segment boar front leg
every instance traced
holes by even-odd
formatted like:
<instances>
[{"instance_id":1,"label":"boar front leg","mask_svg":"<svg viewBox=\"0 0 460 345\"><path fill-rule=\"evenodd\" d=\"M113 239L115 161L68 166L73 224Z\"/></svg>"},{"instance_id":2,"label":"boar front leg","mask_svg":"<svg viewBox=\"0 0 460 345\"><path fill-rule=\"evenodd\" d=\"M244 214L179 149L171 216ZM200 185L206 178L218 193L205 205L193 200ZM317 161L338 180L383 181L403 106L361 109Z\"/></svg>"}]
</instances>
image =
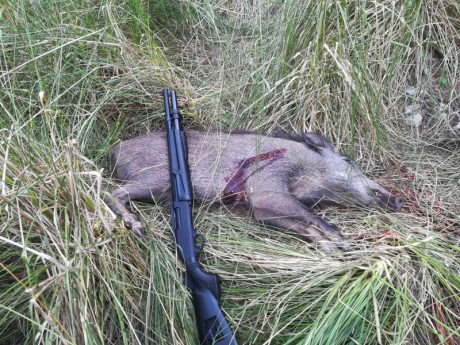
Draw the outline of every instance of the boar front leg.
<instances>
[{"instance_id":1,"label":"boar front leg","mask_svg":"<svg viewBox=\"0 0 460 345\"><path fill-rule=\"evenodd\" d=\"M141 183L136 183L132 182L125 185L111 192L112 198L107 201L109 207L118 215L122 218L125 223L131 230L135 234L139 237L142 237L142 223L138 219L138 218L127 206L128 201L133 200L153 200L151 190Z\"/></svg>"},{"instance_id":2,"label":"boar front leg","mask_svg":"<svg viewBox=\"0 0 460 345\"><path fill-rule=\"evenodd\" d=\"M275 195L270 195L276 193L260 193L262 194L251 199L254 217L266 224L276 227L295 232L308 241L316 243L321 247L324 252L339 251L338 246L346 250L350 250L350 246L346 242L344 237L335 226L328 224L325 220L318 216L311 210L306 207L299 201L288 194L284 194L280 199L280 192Z\"/></svg>"}]
</instances>

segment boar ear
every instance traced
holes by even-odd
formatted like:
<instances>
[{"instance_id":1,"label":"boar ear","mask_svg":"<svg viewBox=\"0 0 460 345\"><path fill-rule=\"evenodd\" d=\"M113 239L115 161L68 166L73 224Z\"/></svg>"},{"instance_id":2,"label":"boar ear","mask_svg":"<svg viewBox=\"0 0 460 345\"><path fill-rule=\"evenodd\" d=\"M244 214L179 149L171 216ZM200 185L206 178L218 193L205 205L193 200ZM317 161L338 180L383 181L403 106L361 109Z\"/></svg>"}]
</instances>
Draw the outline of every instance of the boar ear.
<instances>
[{"instance_id":1,"label":"boar ear","mask_svg":"<svg viewBox=\"0 0 460 345\"><path fill-rule=\"evenodd\" d=\"M321 149L332 149L332 147L328 140L318 133L308 133L304 132L303 135L304 140L307 146L316 151L320 153Z\"/></svg>"}]
</instances>

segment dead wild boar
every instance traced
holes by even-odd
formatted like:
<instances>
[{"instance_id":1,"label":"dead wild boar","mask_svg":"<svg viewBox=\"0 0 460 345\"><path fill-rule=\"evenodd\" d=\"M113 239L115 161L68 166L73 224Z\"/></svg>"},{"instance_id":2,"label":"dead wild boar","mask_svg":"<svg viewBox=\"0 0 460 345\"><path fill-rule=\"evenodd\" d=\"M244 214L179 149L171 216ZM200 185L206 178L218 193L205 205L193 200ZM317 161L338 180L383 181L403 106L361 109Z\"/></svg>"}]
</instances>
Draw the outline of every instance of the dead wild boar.
<instances>
[{"instance_id":1,"label":"dead wild boar","mask_svg":"<svg viewBox=\"0 0 460 345\"><path fill-rule=\"evenodd\" d=\"M228 204L249 206L254 217L268 225L294 232L311 242L317 243L325 252L336 251L340 248L348 250L349 246L337 228L315 214L310 207L327 203L348 203L373 207L380 206L390 210L401 210L404 198L393 194L361 173L350 159L336 150L321 134L306 133L296 136L284 135L269 135L263 136L252 133L204 133L190 130L187 135L189 165L195 198ZM135 234L140 236L142 225L126 205L129 200L160 200L170 198L170 179L165 132L153 132L117 144L110 151L110 157L117 177L125 184L111 193L113 197L109 203L114 212L119 215Z\"/></svg>"}]
</instances>

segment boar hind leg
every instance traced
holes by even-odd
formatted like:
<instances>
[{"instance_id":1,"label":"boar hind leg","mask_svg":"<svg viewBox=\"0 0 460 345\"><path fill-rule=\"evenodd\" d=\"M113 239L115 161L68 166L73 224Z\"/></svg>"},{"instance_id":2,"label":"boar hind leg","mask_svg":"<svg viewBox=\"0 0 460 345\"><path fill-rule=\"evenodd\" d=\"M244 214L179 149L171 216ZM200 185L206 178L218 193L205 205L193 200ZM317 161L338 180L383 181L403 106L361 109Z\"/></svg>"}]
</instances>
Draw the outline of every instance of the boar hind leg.
<instances>
[{"instance_id":1,"label":"boar hind leg","mask_svg":"<svg viewBox=\"0 0 460 345\"><path fill-rule=\"evenodd\" d=\"M144 185L139 183L129 183L111 192L112 198L108 202L108 204L113 211L122 218L125 223L131 230L134 233L139 237L143 236L142 235L142 223L138 219L138 218L127 206L128 201L133 200L143 200L152 199L151 190Z\"/></svg>"}]
</instances>

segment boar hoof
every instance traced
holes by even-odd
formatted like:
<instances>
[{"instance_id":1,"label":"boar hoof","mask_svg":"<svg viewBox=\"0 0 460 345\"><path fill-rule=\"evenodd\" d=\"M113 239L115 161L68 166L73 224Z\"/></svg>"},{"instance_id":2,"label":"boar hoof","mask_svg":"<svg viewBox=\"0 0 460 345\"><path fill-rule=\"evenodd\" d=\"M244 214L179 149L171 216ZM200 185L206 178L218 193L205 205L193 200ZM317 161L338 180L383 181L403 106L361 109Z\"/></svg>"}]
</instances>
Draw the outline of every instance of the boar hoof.
<instances>
[{"instance_id":1,"label":"boar hoof","mask_svg":"<svg viewBox=\"0 0 460 345\"><path fill-rule=\"evenodd\" d=\"M142 230L142 224L138 221L131 226L131 230L137 237L141 238L143 237Z\"/></svg>"},{"instance_id":2,"label":"boar hoof","mask_svg":"<svg viewBox=\"0 0 460 345\"><path fill-rule=\"evenodd\" d=\"M331 253L336 251L335 248L335 246L332 246L326 243L324 242L326 241L320 241L317 243L321 250L322 251L326 254L331 254ZM333 247L334 249L334 250L332 249Z\"/></svg>"},{"instance_id":3,"label":"boar hoof","mask_svg":"<svg viewBox=\"0 0 460 345\"><path fill-rule=\"evenodd\" d=\"M352 251L352 248L347 241L343 238L332 237L331 240L336 246L341 248L344 251L349 252L347 251Z\"/></svg>"},{"instance_id":4,"label":"boar hoof","mask_svg":"<svg viewBox=\"0 0 460 345\"><path fill-rule=\"evenodd\" d=\"M123 220L128 228L137 236L140 238L142 237L142 230L143 226L141 222L137 220L137 218L133 215L130 214L123 218Z\"/></svg>"},{"instance_id":5,"label":"boar hoof","mask_svg":"<svg viewBox=\"0 0 460 345\"><path fill-rule=\"evenodd\" d=\"M319 240L321 241L317 241L316 243L320 250L326 254L328 254L340 252L339 248L332 242L328 240Z\"/></svg>"}]
</instances>

